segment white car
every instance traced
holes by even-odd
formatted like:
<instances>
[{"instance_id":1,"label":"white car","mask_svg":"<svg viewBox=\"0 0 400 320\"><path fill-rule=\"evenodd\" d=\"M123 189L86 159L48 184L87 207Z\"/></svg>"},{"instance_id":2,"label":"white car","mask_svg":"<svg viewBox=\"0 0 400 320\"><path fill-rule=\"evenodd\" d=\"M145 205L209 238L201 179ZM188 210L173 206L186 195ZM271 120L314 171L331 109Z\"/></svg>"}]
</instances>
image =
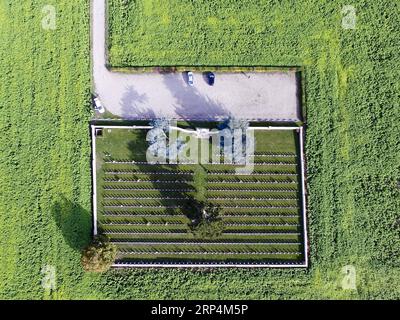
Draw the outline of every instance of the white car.
<instances>
[{"instance_id":1,"label":"white car","mask_svg":"<svg viewBox=\"0 0 400 320\"><path fill-rule=\"evenodd\" d=\"M95 97L94 100L94 107L95 111L96 111L102 114L105 112L105 109L101 103L100 99L97 97Z\"/></svg>"},{"instance_id":2,"label":"white car","mask_svg":"<svg viewBox=\"0 0 400 320\"><path fill-rule=\"evenodd\" d=\"M193 72L189 71L188 73L187 71L188 82L189 86L194 86L194 77Z\"/></svg>"}]
</instances>

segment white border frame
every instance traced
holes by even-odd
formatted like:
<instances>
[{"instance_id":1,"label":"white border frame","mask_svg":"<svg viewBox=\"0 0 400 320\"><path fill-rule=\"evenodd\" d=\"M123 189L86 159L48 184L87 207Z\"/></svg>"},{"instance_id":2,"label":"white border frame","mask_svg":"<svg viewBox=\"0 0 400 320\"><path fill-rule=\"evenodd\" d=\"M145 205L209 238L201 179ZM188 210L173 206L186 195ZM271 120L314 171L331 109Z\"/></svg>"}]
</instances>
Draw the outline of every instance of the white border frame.
<instances>
[{"instance_id":1,"label":"white border frame","mask_svg":"<svg viewBox=\"0 0 400 320\"><path fill-rule=\"evenodd\" d=\"M223 267L228 268L305 268L309 267L309 251L307 225L307 210L306 171L306 166L304 148L304 130L303 126L297 127L276 127L271 126L267 127L249 127L248 130L288 130L295 131L299 134L300 154L301 177L302 199L303 237L304 245L304 263L296 264L297 263L277 264L244 264L226 264L212 263L204 264L200 263L196 264L192 264L162 263L143 263L139 264L131 263L116 263L111 266L115 268L219 268ZM96 129L152 129L152 126L121 126L99 125L91 125L92 149L92 172L93 190L92 194L93 216L93 234L95 237L98 233L97 222L97 170L96 147Z\"/></svg>"},{"instance_id":2,"label":"white border frame","mask_svg":"<svg viewBox=\"0 0 400 320\"><path fill-rule=\"evenodd\" d=\"M97 128L96 126L91 125L91 129L92 149L92 188L93 188L92 192L92 196L93 218L93 236L95 236L98 234L97 223L97 170L96 153L97 155L96 146L96 137L95 132Z\"/></svg>"}]
</instances>

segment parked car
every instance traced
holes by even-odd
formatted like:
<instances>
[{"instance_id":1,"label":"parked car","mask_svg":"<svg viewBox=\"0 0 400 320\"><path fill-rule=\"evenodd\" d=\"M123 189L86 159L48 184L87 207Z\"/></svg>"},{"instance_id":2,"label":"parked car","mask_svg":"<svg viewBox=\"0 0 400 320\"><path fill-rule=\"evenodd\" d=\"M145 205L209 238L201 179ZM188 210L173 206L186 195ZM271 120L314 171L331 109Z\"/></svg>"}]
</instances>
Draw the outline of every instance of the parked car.
<instances>
[{"instance_id":1,"label":"parked car","mask_svg":"<svg viewBox=\"0 0 400 320\"><path fill-rule=\"evenodd\" d=\"M211 86L213 86L215 82L215 74L212 72L208 72L206 76L207 78L208 84Z\"/></svg>"},{"instance_id":2,"label":"parked car","mask_svg":"<svg viewBox=\"0 0 400 320\"><path fill-rule=\"evenodd\" d=\"M105 109L102 104L99 98L97 97L95 97L94 100L94 107L95 111L96 111L102 114L103 113L105 112Z\"/></svg>"},{"instance_id":3,"label":"parked car","mask_svg":"<svg viewBox=\"0 0 400 320\"><path fill-rule=\"evenodd\" d=\"M193 72L189 71L187 73L187 78L189 86L194 86L194 77Z\"/></svg>"}]
</instances>

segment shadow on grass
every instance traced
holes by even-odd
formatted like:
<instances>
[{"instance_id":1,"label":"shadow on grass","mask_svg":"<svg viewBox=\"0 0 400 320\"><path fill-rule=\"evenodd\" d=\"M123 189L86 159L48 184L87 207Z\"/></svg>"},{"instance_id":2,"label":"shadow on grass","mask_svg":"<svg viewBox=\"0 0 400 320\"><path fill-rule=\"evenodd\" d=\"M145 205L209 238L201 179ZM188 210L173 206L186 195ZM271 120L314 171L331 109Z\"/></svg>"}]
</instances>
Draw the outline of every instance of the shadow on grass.
<instances>
[{"instance_id":1,"label":"shadow on grass","mask_svg":"<svg viewBox=\"0 0 400 320\"><path fill-rule=\"evenodd\" d=\"M172 168L175 165L155 164L151 166L146 165L136 164L136 166L139 172L152 172L151 177L153 181L159 181L151 183L151 188L158 192L160 197L159 204L165 207L165 211L166 215L176 215L178 212L184 215L191 221L199 219L201 203L194 198L197 190L194 184L193 175L180 175L176 176L172 175L164 175L163 172L170 172L170 173L178 171ZM146 162L145 154L143 146L149 146L144 136L142 140L132 141L127 144L131 154L131 159L138 161L142 161ZM176 184L167 183L163 183L164 180L174 180L174 179L178 180ZM178 209L168 208L168 207L173 205L178 205L182 207ZM170 200L171 197L180 199Z\"/></svg>"},{"instance_id":2,"label":"shadow on grass","mask_svg":"<svg viewBox=\"0 0 400 320\"><path fill-rule=\"evenodd\" d=\"M90 243L91 239L92 221L92 217L90 212L79 205L63 197L61 197L59 201L55 202L52 208L52 214L57 226L61 231L66 242L72 249L80 251Z\"/></svg>"},{"instance_id":3,"label":"shadow on grass","mask_svg":"<svg viewBox=\"0 0 400 320\"><path fill-rule=\"evenodd\" d=\"M130 140L127 144L127 147L129 151L131 160L140 161L146 161L147 143L146 139L147 133L147 131L143 130L138 130L140 131L135 131L135 137Z\"/></svg>"}]
</instances>

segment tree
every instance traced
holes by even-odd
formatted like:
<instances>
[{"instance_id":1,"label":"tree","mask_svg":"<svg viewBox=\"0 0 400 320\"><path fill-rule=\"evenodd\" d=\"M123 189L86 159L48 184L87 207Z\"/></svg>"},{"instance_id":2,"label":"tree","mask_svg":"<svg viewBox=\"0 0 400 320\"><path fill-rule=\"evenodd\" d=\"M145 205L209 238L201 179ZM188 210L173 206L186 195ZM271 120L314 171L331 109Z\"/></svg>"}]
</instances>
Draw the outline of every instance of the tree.
<instances>
[{"instance_id":1,"label":"tree","mask_svg":"<svg viewBox=\"0 0 400 320\"><path fill-rule=\"evenodd\" d=\"M166 134L169 130L170 125L170 121L168 119L164 118L158 118L151 121L150 120L150 125L155 129L160 129L164 131Z\"/></svg>"},{"instance_id":2,"label":"tree","mask_svg":"<svg viewBox=\"0 0 400 320\"><path fill-rule=\"evenodd\" d=\"M244 132L246 132L249 126L249 122L248 120L243 118L238 118L232 117L228 119L227 126L232 130L241 130Z\"/></svg>"},{"instance_id":3,"label":"tree","mask_svg":"<svg viewBox=\"0 0 400 320\"><path fill-rule=\"evenodd\" d=\"M213 239L219 237L222 233L224 229L224 224L219 217L219 215L221 208L220 206L210 203L197 202L195 200L194 203L186 206L189 210L190 217L192 220L190 227L194 235L199 238L206 239Z\"/></svg>"},{"instance_id":4,"label":"tree","mask_svg":"<svg viewBox=\"0 0 400 320\"><path fill-rule=\"evenodd\" d=\"M241 118L229 117L220 127L221 130L230 130L227 132L230 132L229 139L231 143L226 143L224 138L224 143L223 147L225 156L230 155L230 160L235 164L240 165L244 165L249 155L247 151L254 150L255 144L254 137L252 134L248 134L248 130L250 123L247 119Z\"/></svg>"},{"instance_id":5,"label":"tree","mask_svg":"<svg viewBox=\"0 0 400 320\"><path fill-rule=\"evenodd\" d=\"M151 120L150 124L153 128L148 131L146 139L149 143L149 147L147 153L147 161L150 163L163 163L169 160L173 162L177 161L177 159L184 159L184 153L186 150L186 141L182 137L178 137L175 139L171 139L169 136L169 132L171 124L169 120L165 118Z\"/></svg>"},{"instance_id":6,"label":"tree","mask_svg":"<svg viewBox=\"0 0 400 320\"><path fill-rule=\"evenodd\" d=\"M92 272L104 272L108 270L114 262L116 257L117 252L117 248L114 244L110 243L108 238L104 236L96 236L88 247L83 250L81 260L81 264L85 271Z\"/></svg>"},{"instance_id":7,"label":"tree","mask_svg":"<svg viewBox=\"0 0 400 320\"><path fill-rule=\"evenodd\" d=\"M153 128L147 132L146 140L148 141L149 145L148 149L146 153L146 158L149 163L164 163L167 161L168 143L168 137L167 132L168 134L170 123L168 119L162 118L158 118L160 119L155 119L150 122L150 124Z\"/></svg>"},{"instance_id":8,"label":"tree","mask_svg":"<svg viewBox=\"0 0 400 320\"><path fill-rule=\"evenodd\" d=\"M205 220L208 222L214 222L219 220L219 214L221 210L221 206L210 203L206 203L202 209L202 214L203 220Z\"/></svg>"},{"instance_id":9,"label":"tree","mask_svg":"<svg viewBox=\"0 0 400 320\"><path fill-rule=\"evenodd\" d=\"M204 239L214 239L220 237L224 229L224 225L222 221L219 221L221 220L211 222L202 220L193 230L194 235L199 238Z\"/></svg>"}]
</instances>

